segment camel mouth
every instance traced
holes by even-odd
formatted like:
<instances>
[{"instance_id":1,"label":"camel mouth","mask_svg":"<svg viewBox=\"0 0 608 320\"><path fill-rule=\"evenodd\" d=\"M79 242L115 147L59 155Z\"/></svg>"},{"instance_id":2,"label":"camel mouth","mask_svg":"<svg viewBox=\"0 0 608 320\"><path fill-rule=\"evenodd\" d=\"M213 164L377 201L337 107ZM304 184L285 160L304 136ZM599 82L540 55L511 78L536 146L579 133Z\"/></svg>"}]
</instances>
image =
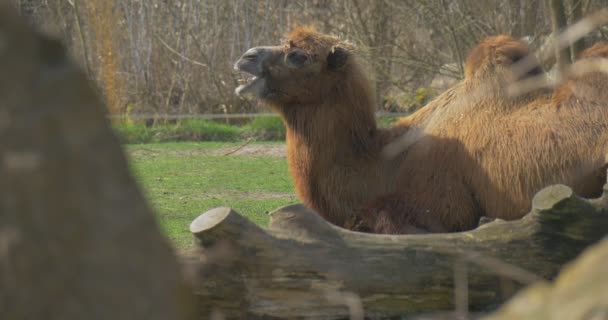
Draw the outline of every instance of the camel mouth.
<instances>
[{"instance_id":1,"label":"camel mouth","mask_svg":"<svg viewBox=\"0 0 608 320\"><path fill-rule=\"evenodd\" d=\"M252 94L259 98L264 97L267 83L266 78L268 70L265 69L265 63L269 58L280 52L280 51L273 47L256 47L248 50L243 55L233 66L234 70L240 72L242 76L239 82L240 85L235 89L235 93L239 96L243 96L248 94Z\"/></svg>"},{"instance_id":2,"label":"camel mouth","mask_svg":"<svg viewBox=\"0 0 608 320\"><path fill-rule=\"evenodd\" d=\"M263 88L265 83L265 79L261 76L257 76L246 72L242 72L244 77L238 80L240 85L235 89L235 93L239 96L243 96L248 94L252 94L258 96L259 96Z\"/></svg>"}]
</instances>

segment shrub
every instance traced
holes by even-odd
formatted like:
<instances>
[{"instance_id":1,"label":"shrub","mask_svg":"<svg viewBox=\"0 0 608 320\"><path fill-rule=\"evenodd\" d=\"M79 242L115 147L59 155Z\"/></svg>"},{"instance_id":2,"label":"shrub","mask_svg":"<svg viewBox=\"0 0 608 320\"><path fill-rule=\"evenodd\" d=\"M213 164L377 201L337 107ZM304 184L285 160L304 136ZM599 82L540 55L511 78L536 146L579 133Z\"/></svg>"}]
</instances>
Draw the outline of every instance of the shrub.
<instances>
[{"instance_id":1,"label":"shrub","mask_svg":"<svg viewBox=\"0 0 608 320\"><path fill-rule=\"evenodd\" d=\"M142 122L126 121L114 122L113 126L122 143L132 144L166 142L173 141L236 141L245 138L250 138L262 141L284 141L286 134L286 129L282 121L279 117L260 117L253 120L247 124L241 127L228 125L201 119L190 119L172 124L162 124L149 126Z\"/></svg>"},{"instance_id":2,"label":"shrub","mask_svg":"<svg viewBox=\"0 0 608 320\"><path fill-rule=\"evenodd\" d=\"M379 128L388 128L392 126L399 118L398 117L394 117L382 116L377 118L377 123Z\"/></svg>"},{"instance_id":3,"label":"shrub","mask_svg":"<svg viewBox=\"0 0 608 320\"><path fill-rule=\"evenodd\" d=\"M244 135L248 137L252 137L258 140L284 140L286 135L286 129L284 125L282 120L278 117L258 117L253 120L247 125L244 128Z\"/></svg>"},{"instance_id":4,"label":"shrub","mask_svg":"<svg viewBox=\"0 0 608 320\"><path fill-rule=\"evenodd\" d=\"M170 141L180 141L184 140L193 141L235 141L240 139L241 135L242 129L238 127L222 124L206 120L194 119L189 119L182 122L174 127L173 134L175 138Z\"/></svg>"},{"instance_id":5,"label":"shrub","mask_svg":"<svg viewBox=\"0 0 608 320\"><path fill-rule=\"evenodd\" d=\"M153 142L154 133L152 128L147 126L143 123L121 122L114 122L113 127L115 132L118 136L122 144L123 143L140 144Z\"/></svg>"}]
</instances>

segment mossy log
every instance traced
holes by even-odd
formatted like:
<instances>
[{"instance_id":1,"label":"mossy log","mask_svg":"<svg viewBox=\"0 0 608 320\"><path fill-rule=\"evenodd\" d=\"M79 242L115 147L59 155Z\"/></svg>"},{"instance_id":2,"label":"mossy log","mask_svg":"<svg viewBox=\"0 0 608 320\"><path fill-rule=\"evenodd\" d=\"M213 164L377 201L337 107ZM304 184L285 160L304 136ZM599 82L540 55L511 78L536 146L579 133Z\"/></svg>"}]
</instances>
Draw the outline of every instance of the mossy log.
<instances>
[{"instance_id":1,"label":"mossy log","mask_svg":"<svg viewBox=\"0 0 608 320\"><path fill-rule=\"evenodd\" d=\"M602 238L608 229L607 196L593 200L581 199L568 186L554 185L543 190L534 197L532 211L522 219L515 221L492 221L467 232L444 234L406 235L378 235L353 232L330 225L314 212L300 205L287 206L272 213L268 230L260 228L230 208L217 208L204 213L192 222L190 229L199 245L198 249L185 255L184 260L195 278L196 292L203 304L228 318L301 319L380 318L455 309L455 298L472 310L488 310L504 301L523 285L542 279L549 279L555 276L563 264L574 258L586 247ZM465 295L459 294L455 287L464 288Z\"/></svg>"}]
</instances>

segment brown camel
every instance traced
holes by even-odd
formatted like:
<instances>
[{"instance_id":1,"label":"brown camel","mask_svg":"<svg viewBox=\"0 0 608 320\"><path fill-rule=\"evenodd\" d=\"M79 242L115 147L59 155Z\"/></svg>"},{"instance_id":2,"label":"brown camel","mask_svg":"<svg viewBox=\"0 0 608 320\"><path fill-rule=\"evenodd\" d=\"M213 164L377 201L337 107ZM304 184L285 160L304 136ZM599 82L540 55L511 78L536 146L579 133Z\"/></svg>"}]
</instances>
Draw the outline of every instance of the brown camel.
<instances>
[{"instance_id":1,"label":"brown camel","mask_svg":"<svg viewBox=\"0 0 608 320\"><path fill-rule=\"evenodd\" d=\"M300 28L291 33L283 46L250 48L235 64L235 68L255 76L237 89L237 94L253 94L281 115L287 127L288 162L298 195L302 201L332 223L346 228L383 233L405 233L421 230L435 232L459 231L475 227L481 215L506 219L520 218L528 211L532 195L547 184L566 183L584 197L600 194L604 173L606 146L608 142L608 110L601 99L588 93L603 94L607 79L604 75L592 74L573 79L561 89L567 92L560 95L542 89L520 97L510 97L503 87L515 78L509 66L529 53L525 45L506 36L492 38L474 49L467 62L466 79L439 97L415 114L401 121L391 129L383 130L377 128L374 115L375 106L372 86L352 46L334 37L318 33L308 28ZM403 138L411 140L409 147L394 156L387 157L382 150Z\"/></svg>"}]
</instances>

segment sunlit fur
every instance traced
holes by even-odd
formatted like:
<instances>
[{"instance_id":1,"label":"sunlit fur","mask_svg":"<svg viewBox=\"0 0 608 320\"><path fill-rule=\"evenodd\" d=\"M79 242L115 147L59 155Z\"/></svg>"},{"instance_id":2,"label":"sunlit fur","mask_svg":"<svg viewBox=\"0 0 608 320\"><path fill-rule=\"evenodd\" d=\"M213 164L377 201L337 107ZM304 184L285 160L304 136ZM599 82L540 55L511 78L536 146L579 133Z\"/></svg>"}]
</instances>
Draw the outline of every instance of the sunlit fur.
<instances>
[{"instance_id":1,"label":"sunlit fur","mask_svg":"<svg viewBox=\"0 0 608 320\"><path fill-rule=\"evenodd\" d=\"M296 48L305 50L313 60L310 66L297 70L287 68L283 60L276 58L268 67L267 86L280 93L260 99L280 114L286 123L289 167L299 199L333 223L347 228L383 233L405 233L419 230L434 232L459 231L475 227L481 215L510 219L518 218L528 212L532 195L547 184L560 183L571 185L581 196L599 195L604 175L600 170L605 163L608 114L604 99L580 94L586 90L587 77L572 80L569 98L555 100L552 91L541 90L518 97L510 97L504 87L515 78L509 67L528 53L528 49L520 42L505 36L490 38L474 50L468 60L465 80L450 89L421 110L387 130L377 129L375 119L375 95L372 84L350 45L334 37L320 34L308 27L294 30L285 42L283 55ZM382 156L382 150L388 143L404 135L416 135L415 143L394 158L388 159ZM328 70L326 59L335 47L348 48L347 64L337 70ZM597 78L592 88L608 89L605 75L591 75Z\"/></svg>"},{"instance_id":2,"label":"sunlit fur","mask_svg":"<svg viewBox=\"0 0 608 320\"><path fill-rule=\"evenodd\" d=\"M263 101L282 116L287 127L287 141L289 169L294 181L297 194L304 203L318 212L329 221L337 225L352 229L360 222L360 214L367 203L380 196L394 191L393 161L384 161L379 154L388 136L376 128L375 115L375 92L364 68L358 60L351 45L331 36L320 34L310 28L299 28L291 33L285 43L284 49L286 53L295 48L305 50L314 60L311 65L301 70L291 70L284 65L283 60L277 58L269 68L268 86L281 93ZM326 61L331 51L337 47L346 49L348 53L346 64L336 70L329 70Z\"/></svg>"},{"instance_id":3,"label":"sunlit fur","mask_svg":"<svg viewBox=\"0 0 608 320\"><path fill-rule=\"evenodd\" d=\"M400 121L398 125L411 128L418 127L424 132L423 138L409 148L400 168L398 192L376 201L372 206L367 220L374 232L395 233L406 231L411 224L432 231L455 231L473 228L481 215L510 220L519 218L529 212L533 195L545 186L558 183L569 185L581 196L592 197L600 195L606 174L606 155L608 147L608 75L597 72L573 78L556 90L540 90L518 97L510 97L505 87L514 77L509 66L527 52L525 45L509 37L501 36L488 39L473 50L467 61L465 80L453 87L413 115ZM590 49L580 56L584 58L607 57L608 46L600 45Z\"/></svg>"}]
</instances>

